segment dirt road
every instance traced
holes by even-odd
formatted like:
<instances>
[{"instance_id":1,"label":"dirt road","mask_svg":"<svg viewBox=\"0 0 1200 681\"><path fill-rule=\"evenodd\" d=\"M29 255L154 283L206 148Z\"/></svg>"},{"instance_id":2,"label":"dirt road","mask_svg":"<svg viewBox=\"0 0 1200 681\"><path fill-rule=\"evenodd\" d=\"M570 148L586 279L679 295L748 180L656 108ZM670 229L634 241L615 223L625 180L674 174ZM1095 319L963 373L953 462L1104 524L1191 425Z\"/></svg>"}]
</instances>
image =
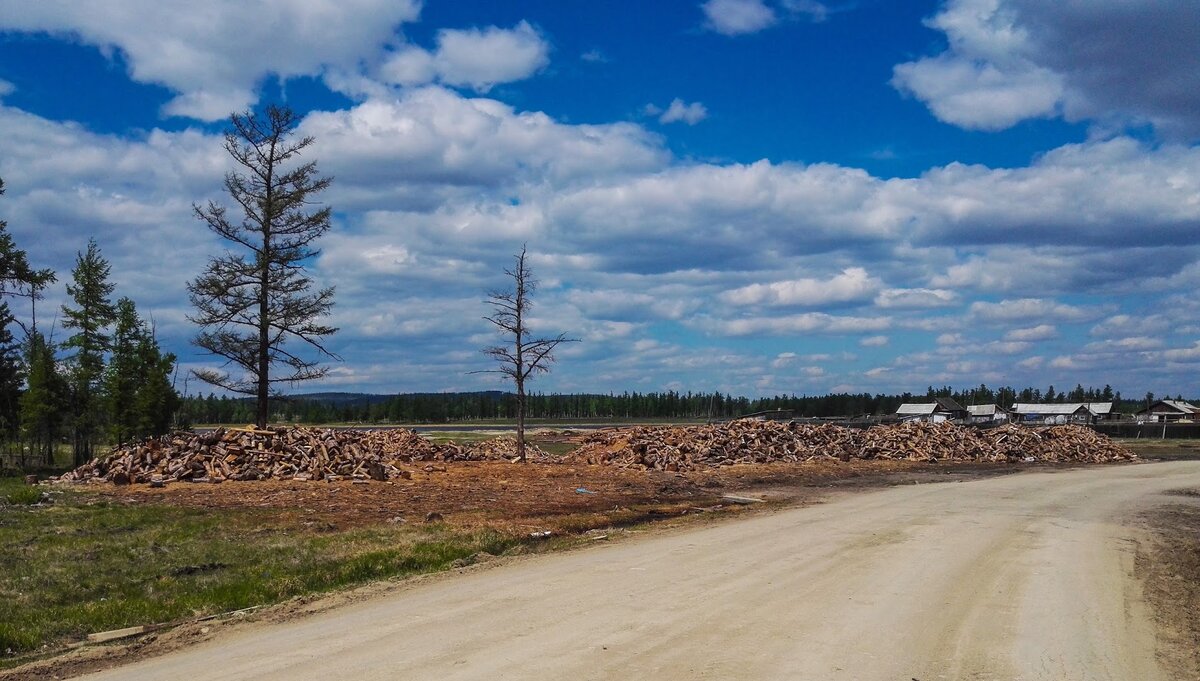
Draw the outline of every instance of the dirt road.
<instances>
[{"instance_id":1,"label":"dirt road","mask_svg":"<svg viewBox=\"0 0 1200 681\"><path fill-rule=\"evenodd\" d=\"M843 496L829 503L565 554L545 556L450 578L298 621L237 631L183 651L88 677L94 679L442 679L671 679L1024 680L1152 681L1165 678L1155 661L1155 628L1132 573L1136 532L1120 522L1138 510L1159 502L1161 490L1200 486L1200 462L1173 462L1020 474L964 483L912 485Z\"/></svg>"}]
</instances>

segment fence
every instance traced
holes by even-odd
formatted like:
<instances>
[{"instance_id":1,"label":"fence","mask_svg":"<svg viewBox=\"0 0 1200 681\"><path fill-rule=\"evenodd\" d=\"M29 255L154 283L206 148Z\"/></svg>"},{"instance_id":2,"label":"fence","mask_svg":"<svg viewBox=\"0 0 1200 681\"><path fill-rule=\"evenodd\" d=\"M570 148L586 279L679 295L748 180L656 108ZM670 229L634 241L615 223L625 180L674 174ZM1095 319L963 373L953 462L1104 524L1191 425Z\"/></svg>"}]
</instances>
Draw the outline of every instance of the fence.
<instances>
[{"instance_id":1,"label":"fence","mask_svg":"<svg viewBox=\"0 0 1200 681\"><path fill-rule=\"evenodd\" d=\"M1115 423L1102 423L1091 426L1098 432L1110 437L1119 438L1142 439L1195 439L1200 438L1200 424L1194 423L1133 423L1129 422Z\"/></svg>"}]
</instances>

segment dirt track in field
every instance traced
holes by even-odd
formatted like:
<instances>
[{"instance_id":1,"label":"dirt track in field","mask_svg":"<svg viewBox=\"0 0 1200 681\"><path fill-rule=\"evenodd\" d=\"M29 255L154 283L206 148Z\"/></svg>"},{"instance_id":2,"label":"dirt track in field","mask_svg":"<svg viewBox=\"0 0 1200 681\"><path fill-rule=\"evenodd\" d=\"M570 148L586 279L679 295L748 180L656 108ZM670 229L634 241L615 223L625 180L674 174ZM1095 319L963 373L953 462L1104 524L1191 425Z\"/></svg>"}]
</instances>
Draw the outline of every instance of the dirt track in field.
<instances>
[{"instance_id":1,"label":"dirt track in field","mask_svg":"<svg viewBox=\"0 0 1200 681\"><path fill-rule=\"evenodd\" d=\"M96 679L463 679L496 678L812 679L1147 680L1174 678L1158 662L1163 644L1134 568L1142 533L1135 525L1139 513L1164 503L1166 490L1200 487L1200 463L1188 461L1036 472L959 483L904 485L800 508L588 550L523 560L427 584L290 623L239 628L193 648L88 677Z\"/></svg>"}]
</instances>

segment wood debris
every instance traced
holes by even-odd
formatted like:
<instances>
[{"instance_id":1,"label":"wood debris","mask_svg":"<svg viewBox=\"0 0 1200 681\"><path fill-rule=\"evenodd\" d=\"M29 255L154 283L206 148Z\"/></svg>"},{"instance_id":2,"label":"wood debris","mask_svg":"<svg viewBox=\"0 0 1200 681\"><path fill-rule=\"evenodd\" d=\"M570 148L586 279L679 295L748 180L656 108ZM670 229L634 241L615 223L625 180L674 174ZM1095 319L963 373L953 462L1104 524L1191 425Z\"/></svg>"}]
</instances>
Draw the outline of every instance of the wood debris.
<instances>
[{"instance_id":1,"label":"wood debris","mask_svg":"<svg viewBox=\"0 0 1200 681\"><path fill-rule=\"evenodd\" d=\"M816 459L905 459L919 461L1061 461L1100 462L1135 459L1136 455L1089 428L1073 425L1042 427L1008 425L987 429L920 422L877 426L864 430L824 424L819 425L748 420L701 426L651 426L599 431L585 436L582 445L571 455L574 460L628 468L684 471L735 464L808 461Z\"/></svg>"},{"instance_id":2,"label":"wood debris","mask_svg":"<svg viewBox=\"0 0 1200 681\"><path fill-rule=\"evenodd\" d=\"M509 460L516 456L515 442L511 437L465 444L435 443L408 429L351 430L290 427L261 430L250 428L222 428L200 433L177 433L116 448L106 457L98 458L60 477L63 482L105 481L119 484L144 483L156 486L172 481L213 482L273 479L287 479L303 481L374 480L411 479L412 472L401 466L418 462ZM549 456L536 447L526 446L531 459L544 460Z\"/></svg>"}]
</instances>

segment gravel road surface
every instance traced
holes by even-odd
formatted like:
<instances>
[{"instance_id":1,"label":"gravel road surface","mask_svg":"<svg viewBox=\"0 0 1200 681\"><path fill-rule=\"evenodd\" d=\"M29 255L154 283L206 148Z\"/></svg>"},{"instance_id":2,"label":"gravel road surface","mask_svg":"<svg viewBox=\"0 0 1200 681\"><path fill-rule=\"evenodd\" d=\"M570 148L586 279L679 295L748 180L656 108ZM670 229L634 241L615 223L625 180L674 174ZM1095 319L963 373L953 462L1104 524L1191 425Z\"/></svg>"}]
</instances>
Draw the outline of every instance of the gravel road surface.
<instances>
[{"instance_id":1,"label":"gravel road surface","mask_svg":"<svg viewBox=\"0 0 1200 681\"><path fill-rule=\"evenodd\" d=\"M1200 462L1171 462L1024 473L968 482L910 485L836 497L828 503L525 560L458 575L296 621L239 628L195 647L86 677L90 679L150 680L503 679L699 679L1095 681L1152 681L1166 678L1156 664L1156 629L1132 570L1138 530L1122 521L1163 500L1161 491L1200 486Z\"/></svg>"}]
</instances>

